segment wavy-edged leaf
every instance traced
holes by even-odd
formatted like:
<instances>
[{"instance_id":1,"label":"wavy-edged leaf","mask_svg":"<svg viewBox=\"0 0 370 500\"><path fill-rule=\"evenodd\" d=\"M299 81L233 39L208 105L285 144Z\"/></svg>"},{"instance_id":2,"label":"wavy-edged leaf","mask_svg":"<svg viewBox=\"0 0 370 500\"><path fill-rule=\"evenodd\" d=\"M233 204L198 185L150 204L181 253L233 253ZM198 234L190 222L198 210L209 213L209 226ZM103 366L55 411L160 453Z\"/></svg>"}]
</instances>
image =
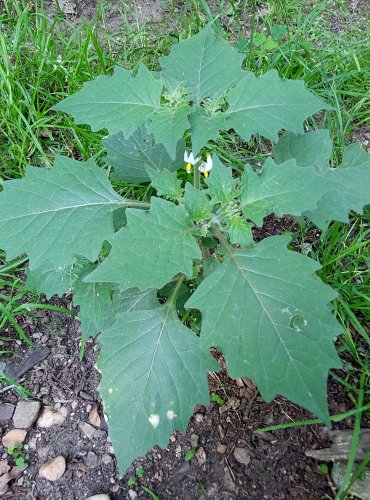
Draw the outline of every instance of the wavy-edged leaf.
<instances>
[{"instance_id":1,"label":"wavy-edged leaf","mask_svg":"<svg viewBox=\"0 0 370 500\"><path fill-rule=\"evenodd\" d=\"M212 31L212 27L208 25L196 35L173 46L169 55L159 59L162 66L162 78L168 88L172 90L183 87L191 99L198 104L204 99L208 97L221 95L224 91L239 80L244 73L241 69L241 65L245 56Z\"/></svg>"},{"instance_id":2,"label":"wavy-edged leaf","mask_svg":"<svg viewBox=\"0 0 370 500\"><path fill-rule=\"evenodd\" d=\"M140 290L136 288L128 289L122 292L117 290L113 293L112 302L112 314L114 318L117 314L127 313L133 311L153 309L158 306L157 293L157 289Z\"/></svg>"},{"instance_id":3,"label":"wavy-edged leaf","mask_svg":"<svg viewBox=\"0 0 370 500\"><path fill-rule=\"evenodd\" d=\"M54 264L50 262L45 262L42 266L32 270L28 270L25 286L28 289L38 293L43 293L49 299L54 295L61 297L66 293L70 292L71 288L71 266L61 267L61 269L55 269Z\"/></svg>"},{"instance_id":4,"label":"wavy-edged leaf","mask_svg":"<svg viewBox=\"0 0 370 500\"><path fill-rule=\"evenodd\" d=\"M87 283L82 280L95 269L97 265L79 256L72 268L71 275L73 290L73 304L79 306L79 311L78 316L81 322L82 338L84 341L90 337L94 337L105 327L111 324L112 318L111 314L112 308L112 296L114 289L118 287L113 283Z\"/></svg>"},{"instance_id":5,"label":"wavy-edged leaf","mask_svg":"<svg viewBox=\"0 0 370 500\"><path fill-rule=\"evenodd\" d=\"M191 126L188 120L188 116L192 110L188 106L184 106L177 109L164 108L164 107L156 111L151 115L149 127L154 135L157 144L163 144L169 155L172 159L176 159L176 151L178 140L183 137L184 133Z\"/></svg>"},{"instance_id":6,"label":"wavy-edged leaf","mask_svg":"<svg viewBox=\"0 0 370 500\"><path fill-rule=\"evenodd\" d=\"M330 158L332 150L332 143L328 129L323 129L319 130L315 130L299 135L289 132L285 132L273 149L272 154L277 165L291 159L295 159L298 166L303 167L313 167L319 170L323 170L328 168Z\"/></svg>"},{"instance_id":7,"label":"wavy-edged leaf","mask_svg":"<svg viewBox=\"0 0 370 500\"><path fill-rule=\"evenodd\" d=\"M178 206L168 201L153 197L151 197L151 210L147 211L135 209L126 209L127 225L108 239L112 246L109 257L85 280L99 282L118 282L121 290L136 287L142 290L150 288L161 288L170 281L173 276L181 272L188 276L192 275L192 260L201 258L201 252L196 240L192 234L193 228L191 220L182 205Z\"/></svg>"},{"instance_id":8,"label":"wavy-edged leaf","mask_svg":"<svg viewBox=\"0 0 370 500\"><path fill-rule=\"evenodd\" d=\"M342 165L336 168L323 170L317 173L320 175L322 184L327 186L327 193L317 202L317 209L305 212L305 215L311 219L317 226L323 229L328 221L333 220L348 222L348 214L351 209L358 213L363 213L363 207L370 202L370 154L361 149L360 145L356 143L351 145L345 150Z\"/></svg>"},{"instance_id":9,"label":"wavy-edged leaf","mask_svg":"<svg viewBox=\"0 0 370 500\"><path fill-rule=\"evenodd\" d=\"M160 170L167 169L171 171L176 171L184 166L184 159L185 143L181 139L177 144L175 160L171 159L163 145L159 144L155 144L154 135L149 133L146 126L140 126L127 140L124 136L123 132L119 132L102 140L107 151L107 155L105 161L114 167L113 178L130 183L136 183L149 182L150 178L146 170L148 166L154 169Z\"/></svg>"},{"instance_id":10,"label":"wavy-edged leaf","mask_svg":"<svg viewBox=\"0 0 370 500\"><path fill-rule=\"evenodd\" d=\"M208 197L203 190L199 190L194 188L188 181L185 186L185 190L184 199L185 208L192 220L198 223L204 220L211 218L212 214L212 210L213 206Z\"/></svg>"},{"instance_id":11,"label":"wavy-edged leaf","mask_svg":"<svg viewBox=\"0 0 370 500\"><path fill-rule=\"evenodd\" d=\"M92 261L97 259L103 242L113 231L113 211L125 204L125 200L115 193L108 180L106 172L97 166L92 160L81 162L58 155L52 168L48 169L29 167L23 179L6 181L3 190L0 194L0 247L6 251L8 260L26 252L30 259L30 270L51 262L57 270L61 270L72 263L75 255L81 255Z\"/></svg>"},{"instance_id":12,"label":"wavy-edged leaf","mask_svg":"<svg viewBox=\"0 0 370 500\"><path fill-rule=\"evenodd\" d=\"M158 196L165 196L174 199L180 198L182 196L183 190L181 186L182 180L177 178L177 172L170 172L169 170L165 169L161 171L153 169L147 166L147 172L150 177L153 188L156 189Z\"/></svg>"},{"instance_id":13,"label":"wavy-edged leaf","mask_svg":"<svg viewBox=\"0 0 370 500\"><path fill-rule=\"evenodd\" d=\"M246 165L241 182L243 213L257 225L262 226L264 217L272 213L280 216L287 214L298 216L302 214L311 207L315 208L318 201L328 189L327 183L323 183L321 177L317 174L315 169L310 167L298 167L293 159L278 165L269 158L259 173L255 172L250 166Z\"/></svg>"},{"instance_id":14,"label":"wavy-edged leaf","mask_svg":"<svg viewBox=\"0 0 370 500\"><path fill-rule=\"evenodd\" d=\"M254 241L252 231L253 224L249 223L242 217L238 215L235 215L228 220L228 224L226 230L229 236L231 244L241 245L239 246L243 247L248 247L253 245Z\"/></svg>"},{"instance_id":15,"label":"wavy-edged leaf","mask_svg":"<svg viewBox=\"0 0 370 500\"><path fill-rule=\"evenodd\" d=\"M233 178L231 168L225 167L217 156L213 155L213 166L208 178L204 179L208 187L206 191L207 195L211 198L212 203L225 203L230 201L240 193L236 190L237 180Z\"/></svg>"},{"instance_id":16,"label":"wavy-edged leaf","mask_svg":"<svg viewBox=\"0 0 370 500\"><path fill-rule=\"evenodd\" d=\"M283 129L296 133L303 133L303 120L323 109L332 109L326 103L304 88L304 81L294 80L296 81L280 79L276 70L272 70L257 78L253 73L247 73L227 95L227 100L229 104L225 117L228 128L232 128L247 142L253 134L259 134L271 140L276 141L278 137L278 132Z\"/></svg>"},{"instance_id":17,"label":"wavy-edged leaf","mask_svg":"<svg viewBox=\"0 0 370 500\"><path fill-rule=\"evenodd\" d=\"M253 248L246 250L227 249L223 263L203 281L187 303L186 307L199 309L202 314L201 346L205 348L215 345L223 350L230 377L248 376L255 380L263 397L269 401L278 393L310 410L328 423L329 419L326 401L326 381L329 368L341 366L332 339L343 330L331 313L328 305L337 295L329 286L322 283L314 274L320 267L318 263L307 257L286 249L291 238L284 236L266 238Z\"/></svg>"},{"instance_id":18,"label":"wavy-edged leaf","mask_svg":"<svg viewBox=\"0 0 370 500\"><path fill-rule=\"evenodd\" d=\"M217 112L213 114L207 114L206 110L199 105L189 117L189 121L191 125L191 131L192 149L196 154L211 140L215 140L218 138L220 130L224 130L226 126L223 112Z\"/></svg>"},{"instance_id":19,"label":"wavy-edged leaf","mask_svg":"<svg viewBox=\"0 0 370 500\"><path fill-rule=\"evenodd\" d=\"M171 434L175 429L185 431L196 404L209 404L209 396L207 380L207 371L219 369L218 365L207 350L202 352L199 348L199 339L179 321L175 308L171 305L163 305L151 310L132 312L117 316L112 327L103 331L99 338L103 349L96 365L103 376L98 390L104 401L104 410L109 419L109 432L119 465L121 475L135 458L145 454L147 450L155 445L165 447Z\"/></svg>"},{"instance_id":20,"label":"wavy-edged leaf","mask_svg":"<svg viewBox=\"0 0 370 500\"><path fill-rule=\"evenodd\" d=\"M102 75L91 81L85 83L80 91L68 97L53 107L53 109L65 112L73 116L77 123L89 124L92 130L96 131L107 128L110 134L121 131L128 137L143 123L144 123L152 112L160 106L160 101L163 85L144 65L140 65L138 73L135 77L130 71L117 66L112 76Z\"/></svg>"}]
</instances>

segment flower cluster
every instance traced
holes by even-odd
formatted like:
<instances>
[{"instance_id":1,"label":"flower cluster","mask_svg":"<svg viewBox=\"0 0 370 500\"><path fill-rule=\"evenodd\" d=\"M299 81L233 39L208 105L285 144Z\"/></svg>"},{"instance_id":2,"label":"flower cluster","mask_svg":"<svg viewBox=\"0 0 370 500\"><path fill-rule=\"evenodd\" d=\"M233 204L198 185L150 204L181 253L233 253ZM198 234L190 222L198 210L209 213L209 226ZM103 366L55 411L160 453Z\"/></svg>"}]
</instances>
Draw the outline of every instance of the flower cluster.
<instances>
[{"instance_id":1,"label":"flower cluster","mask_svg":"<svg viewBox=\"0 0 370 500\"><path fill-rule=\"evenodd\" d=\"M184 154L184 161L186 164L186 170L188 174L191 172L192 166L194 166L200 161L200 157L198 157L194 158L194 156L192 152L185 151ZM203 162L199 165L198 170L203 173L206 178L208 177L209 173L212 168L213 164L211 155L207 153L207 157L206 162Z\"/></svg>"}]
</instances>

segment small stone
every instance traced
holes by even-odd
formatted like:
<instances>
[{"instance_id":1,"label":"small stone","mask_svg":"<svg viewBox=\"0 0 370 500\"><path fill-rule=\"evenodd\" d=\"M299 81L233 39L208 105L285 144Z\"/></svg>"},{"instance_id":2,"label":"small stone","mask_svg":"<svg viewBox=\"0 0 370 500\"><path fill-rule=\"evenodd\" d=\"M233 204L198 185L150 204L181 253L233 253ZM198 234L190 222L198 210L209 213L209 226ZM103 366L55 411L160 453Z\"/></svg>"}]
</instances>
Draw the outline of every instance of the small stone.
<instances>
[{"instance_id":1,"label":"small stone","mask_svg":"<svg viewBox=\"0 0 370 500\"><path fill-rule=\"evenodd\" d=\"M354 483L348 493L353 495L363 500L370 500L370 469L365 468L360 479ZM331 475L334 485L339 488L343 483L346 471L346 466L345 462L338 461L334 461L331 473Z\"/></svg>"},{"instance_id":2,"label":"small stone","mask_svg":"<svg viewBox=\"0 0 370 500\"><path fill-rule=\"evenodd\" d=\"M202 423L204 419L204 416L201 414L197 413L195 416L195 421L198 423Z\"/></svg>"},{"instance_id":3,"label":"small stone","mask_svg":"<svg viewBox=\"0 0 370 500\"><path fill-rule=\"evenodd\" d=\"M41 466L39 470L38 475L50 481L56 481L62 477L66 469L66 465L65 458L61 455L45 463Z\"/></svg>"},{"instance_id":4,"label":"small stone","mask_svg":"<svg viewBox=\"0 0 370 500\"><path fill-rule=\"evenodd\" d=\"M111 491L114 493L117 493L118 492L120 488L119 484L115 484L111 487Z\"/></svg>"},{"instance_id":5,"label":"small stone","mask_svg":"<svg viewBox=\"0 0 370 500\"><path fill-rule=\"evenodd\" d=\"M22 429L13 429L9 431L2 437L2 443L5 448L11 447L14 448L18 447L19 445L23 443L26 437L27 433L27 431Z\"/></svg>"},{"instance_id":6,"label":"small stone","mask_svg":"<svg viewBox=\"0 0 370 500\"><path fill-rule=\"evenodd\" d=\"M194 448L196 448L198 447L199 439L199 435L196 434L192 434L190 438L191 442L191 446Z\"/></svg>"},{"instance_id":7,"label":"small stone","mask_svg":"<svg viewBox=\"0 0 370 500\"><path fill-rule=\"evenodd\" d=\"M93 406L90 404L89 403L86 407L86 411L88 414L91 410Z\"/></svg>"},{"instance_id":8,"label":"small stone","mask_svg":"<svg viewBox=\"0 0 370 500\"><path fill-rule=\"evenodd\" d=\"M89 394L84 391L80 391L80 393L79 394L82 399L90 401L94 401L94 397L93 396Z\"/></svg>"},{"instance_id":9,"label":"small stone","mask_svg":"<svg viewBox=\"0 0 370 500\"><path fill-rule=\"evenodd\" d=\"M6 472L0 476L0 494L1 496L5 494L8 490L8 482L12 480L12 479L8 472Z\"/></svg>"},{"instance_id":10,"label":"small stone","mask_svg":"<svg viewBox=\"0 0 370 500\"><path fill-rule=\"evenodd\" d=\"M97 438L97 439L101 438L105 438L106 436L106 432L100 429L96 429L94 433L93 434L93 438Z\"/></svg>"},{"instance_id":11,"label":"small stone","mask_svg":"<svg viewBox=\"0 0 370 500\"><path fill-rule=\"evenodd\" d=\"M170 438L170 440L173 444L176 440L176 436L175 435L171 435Z\"/></svg>"},{"instance_id":12,"label":"small stone","mask_svg":"<svg viewBox=\"0 0 370 500\"><path fill-rule=\"evenodd\" d=\"M84 462L86 466L90 469L96 468L98 464L98 460L97 456L93 451L89 451Z\"/></svg>"},{"instance_id":13,"label":"small stone","mask_svg":"<svg viewBox=\"0 0 370 500\"><path fill-rule=\"evenodd\" d=\"M202 465L207 462L206 461L207 459L205 451L203 447L201 447L196 451L195 455L197 459L199 464Z\"/></svg>"},{"instance_id":14,"label":"small stone","mask_svg":"<svg viewBox=\"0 0 370 500\"><path fill-rule=\"evenodd\" d=\"M13 422L15 427L20 428L27 429L31 427L37 418L40 410L41 404L39 401L19 401L15 409L13 417Z\"/></svg>"},{"instance_id":15,"label":"small stone","mask_svg":"<svg viewBox=\"0 0 370 500\"><path fill-rule=\"evenodd\" d=\"M89 412L89 416L88 417L90 424L96 427L100 428L101 420L96 406L95 404Z\"/></svg>"},{"instance_id":16,"label":"small stone","mask_svg":"<svg viewBox=\"0 0 370 500\"><path fill-rule=\"evenodd\" d=\"M157 481L161 482L163 478L163 475L161 471L157 472L154 475L154 479L158 480Z\"/></svg>"},{"instance_id":17,"label":"small stone","mask_svg":"<svg viewBox=\"0 0 370 500\"><path fill-rule=\"evenodd\" d=\"M276 436L270 432L264 431L263 432L259 432L257 435L257 437L262 439L263 440L268 442L275 443L277 440Z\"/></svg>"},{"instance_id":18,"label":"small stone","mask_svg":"<svg viewBox=\"0 0 370 500\"><path fill-rule=\"evenodd\" d=\"M15 405L4 403L6 404L0 404L0 421L6 421L11 419L13 415L15 407L13 406Z\"/></svg>"},{"instance_id":19,"label":"small stone","mask_svg":"<svg viewBox=\"0 0 370 500\"><path fill-rule=\"evenodd\" d=\"M52 407L46 406L43 411L37 422L37 426L43 428L50 428L50 427L63 424L67 416L68 412L66 408L64 407L57 411L54 411Z\"/></svg>"},{"instance_id":20,"label":"small stone","mask_svg":"<svg viewBox=\"0 0 370 500\"><path fill-rule=\"evenodd\" d=\"M138 496L138 495L135 490L130 489L128 493L130 500L135 500Z\"/></svg>"},{"instance_id":21,"label":"small stone","mask_svg":"<svg viewBox=\"0 0 370 500\"><path fill-rule=\"evenodd\" d=\"M79 426L84 435L85 436L89 439L91 439L96 430L94 427L87 423L83 422L79 424Z\"/></svg>"},{"instance_id":22,"label":"small stone","mask_svg":"<svg viewBox=\"0 0 370 500\"><path fill-rule=\"evenodd\" d=\"M245 448L240 448L236 447L233 453L236 460L240 463L246 465L248 465L251 459L249 451Z\"/></svg>"},{"instance_id":23,"label":"small stone","mask_svg":"<svg viewBox=\"0 0 370 500\"><path fill-rule=\"evenodd\" d=\"M221 454L225 454L227 450L227 445L223 444L217 444L216 451Z\"/></svg>"},{"instance_id":24,"label":"small stone","mask_svg":"<svg viewBox=\"0 0 370 500\"><path fill-rule=\"evenodd\" d=\"M102 461L102 463L106 464L106 465L111 463L112 461L112 457L108 454L104 454L101 459Z\"/></svg>"},{"instance_id":25,"label":"small stone","mask_svg":"<svg viewBox=\"0 0 370 500\"><path fill-rule=\"evenodd\" d=\"M11 477L15 479L19 478L26 466L25 466L22 468L17 466L13 466L9 473Z\"/></svg>"},{"instance_id":26,"label":"small stone","mask_svg":"<svg viewBox=\"0 0 370 500\"><path fill-rule=\"evenodd\" d=\"M73 400L71 404L72 409L75 410L77 408L78 404L78 400Z\"/></svg>"},{"instance_id":27,"label":"small stone","mask_svg":"<svg viewBox=\"0 0 370 500\"><path fill-rule=\"evenodd\" d=\"M47 457L49 452L49 447L40 447L37 451L38 456L43 459Z\"/></svg>"},{"instance_id":28,"label":"small stone","mask_svg":"<svg viewBox=\"0 0 370 500\"><path fill-rule=\"evenodd\" d=\"M90 496L85 499L86 500L110 500L110 499L109 495L105 494L95 494L97 495Z\"/></svg>"},{"instance_id":29,"label":"small stone","mask_svg":"<svg viewBox=\"0 0 370 500\"><path fill-rule=\"evenodd\" d=\"M173 476L173 480L176 484L177 483L181 481L189 474L191 470L190 463L188 462L184 462L175 472Z\"/></svg>"}]
</instances>

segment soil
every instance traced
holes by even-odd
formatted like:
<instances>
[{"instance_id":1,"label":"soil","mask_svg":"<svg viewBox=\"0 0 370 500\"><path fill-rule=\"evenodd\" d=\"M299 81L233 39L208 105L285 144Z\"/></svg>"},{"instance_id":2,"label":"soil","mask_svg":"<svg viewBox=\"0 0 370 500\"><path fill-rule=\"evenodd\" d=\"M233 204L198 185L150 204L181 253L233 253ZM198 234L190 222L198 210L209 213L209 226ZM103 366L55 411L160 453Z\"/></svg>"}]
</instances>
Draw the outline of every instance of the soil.
<instances>
[{"instance_id":1,"label":"soil","mask_svg":"<svg viewBox=\"0 0 370 500\"><path fill-rule=\"evenodd\" d=\"M253 432L259 427L312 418L307 412L280 397L268 403L263 401L252 381L245 379L232 380L227 376L222 357L214 353L222 367L221 372L209 376L210 393L221 398L207 407L197 407L191 420L186 434L175 433L170 439L166 449L154 448L134 462L122 479L118 479L114 451L108 436L100 399L97 392L100 376L94 367L98 352L98 344L92 339L86 343L84 359L79 360L81 331L78 319L53 311L39 310L35 318L25 317L19 319L20 325L37 347L49 348L49 355L25 374L22 382L34 395L30 398L41 402L41 409L50 406L57 410L63 408L68 412L64 424L48 429L41 428L35 423L28 431L24 447L27 466L10 484L9 490L2 498L21 499L80 500L99 493L107 493L111 499L152 498L143 486L153 492L161 499L270 499L317 499L334 497L329 475L320 472L319 463L305 455L305 450L330 446L325 427L320 426L302 427L258 433ZM44 0L50 14L59 13L76 23L95 18L98 0L59 0L60 13L55 0ZM139 7L135 12L127 7L127 18L140 23L150 20L159 21L166 16L166 2L145 0L138 3ZM66 457L67 469L60 480L51 482L38 476L40 465L59 455ZM265 226L255 234L257 240L294 228L294 220L290 218L279 219L272 216L265 220ZM333 414L346 411L352 406L341 386L331 382L328 393L330 410ZM7 364L17 368L33 351L18 340L11 348L16 352ZM108 2L107 27L112 32L116 32L122 24L117 2ZM1 403L16 404L22 399L13 389L1 392ZM100 427L89 423L89 411L96 406L101 419ZM10 417L0 422L0 435L14 427ZM1 459L14 466L14 460L0 444ZM71 301L67 298L51 300L53 304L69 307ZM140 466L144 475L133 482L132 477ZM188 462L184 457L194 447L195 454ZM351 428L354 422L349 418L340 425ZM16 337L15 332L10 329L2 334ZM182 9L182 2L177 2L178 9Z\"/></svg>"}]
</instances>

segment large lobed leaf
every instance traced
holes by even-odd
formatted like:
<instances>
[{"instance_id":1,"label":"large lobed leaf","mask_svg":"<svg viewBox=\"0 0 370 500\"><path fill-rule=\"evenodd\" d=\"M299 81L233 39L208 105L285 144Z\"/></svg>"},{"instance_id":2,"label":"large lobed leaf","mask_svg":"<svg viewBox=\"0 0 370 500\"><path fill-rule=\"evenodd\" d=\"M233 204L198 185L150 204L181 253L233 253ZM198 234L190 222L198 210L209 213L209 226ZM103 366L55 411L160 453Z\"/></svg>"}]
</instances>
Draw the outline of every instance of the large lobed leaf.
<instances>
[{"instance_id":1,"label":"large lobed leaf","mask_svg":"<svg viewBox=\"0 0 370 500\"><path fill-rule=\"evenodd\" d=\"M172 90L183 87L191 100L198 104L206 98L221 95L227 88L236 83L244 73L241 69L241 65L245 56L238 51L214 33L210 24L196 35L173 46L169 56L162 57L160 61L163 69L161 75L166 87Z\"/></svg>"},{"instance_id":2,"label":"large lobed leaf","mask_svg":"<svg viewBox=\"0 0 370 500\"><path fill-rule=\"evenodd\" d=\"M171 159L176 159L176 150L179 139L183 137L184 133L190 126L188 119L188 115L190 114L191 110L188 106L184 106L177 109L163 108L156 111L151 115L149 128L154 135L157 144L163 144Z\"/></svg>"},{"instance_id":3,"label":"large lobed leaf","mask_svg":"<svg viewBox=\"0 0 370 500\"><path fill-rule=\"evenodd\" d=\"M218 370L218 365L207 350L203 351L199 348L199 339L179 321L175 307L170 303L160 307L158 303L156 308L118 315L110 328L104 330L99 338L103 349L96 365L102 374L99 390L104 402L104 411L108 418L110 435L118 462L120 472L122 475L133 459L146 453L148 449L156 445L165 447L171 434L175 429L185 431L196 404L209 404L209 394L206 374L211 370Z\"/></svg>"},{"instance_id":4,"label":"large lobed leaf","mask_svg":"<svg viewBox=\"0 0 370 500\"><path fill-rule=\"evenodd\" d=\"M106 128L112 134L121 130L128 137L145 121L152 112L160 106L160 101L163 85L144 65L140 65L138 73L135 77L132 72L117 66L112 76L102 75L90 82L86 82L81 90L57 104L53 109L63 111L73 116L77 123L85 123L90 125L92 129L97 131Z\"/></svg>"},{"instance_id":5,"label":"large lobed leaf","mask_svg":"<svg viewBox=\"0 0 370 500\"><path fill-rule=\"evenodd\" d=\"M42 266L47 262L52 263L55 269L61 271L72 263L75 255L81 255L92 261L97 259L103 242L113 231L113 211L125 204L125 200L115 193L108 180L106 172L97 167L93 160L81 162L58 155L52 169L29 167L24 178L5 182L3 191L0 195L0 247L6 251L9 260L25 252L29 255L31 269Z\"/></svg>"},{"instance_id":6,"label":"large lobed leaf","mask_svg":"<svg viewBox=\"0 0 370 500\"><path fill-rule=\"evenodd\" d=\"M307 210L316 207L318 201L328 189L328 185L324 183L313 167L298 167L293 159L277 165L272 159L268 159L260 172L253 171L250 165L246 165L241 182L243 213L257 225L262 226L264 217L272 213L278 216L289 214L297 216L301 215Z\"/></svg>"},{"instance_id":7,"label":"large lobed leaf","mask_svg":"<svg viewBox=\"0 0 370 500\"><path fill-rule=\"evenodd\" d=\"M271 140L276 141L278 137L278 132L283 129L296 133L303 132L303 121L311 115L323 109L332 109L326 103L304 88L304 81L292 81L280 79L276 70L272 70L257 78L253 73L247 73L228 93L226 98L229 104L225 117L227 128L232 128L247 142L252 135L257 133Z\"/></svg>"},{"instance_id":8,"label":"large lobed leaf","mask_svg":"<svg viewBox=\"0 0 370 500\"><path fill-rule=\"evenodd\" d=\"M198 308L202 313L201 346L206 349L213 345L218 346L224 353L230 377L248 376L255 380L264 399L269 400L278 394L282 395L310 410L328 423L329 419L326 402L326 383L328 368L341 366L332 339L341 332L341 327L331 314L328 304L337 295L331 288L321 282L313 273L320 267L318 263L300 254L287 250L289 236L268 237L252 249L244 250L227 249L224 262L203 281L185 305L189 308Z\"/></svg>"},{"instance_id":9,"label":"large lobed leaf","mask_svg":"<svg viewBox=\"0 0 370 500\"><path fill-rule=\"evenodd\" d=\"M153 288L160 288L170 281L173 276L181 272L188 276L192 276L192 265L193 259L201 259L201 251L192 233L194 229L190 218L183 207L158 198L151 197L151 210L126 209L127 225L108 239L112 246L111 252L106 260L92 273L85 280L100 282L117 282L122 290L135 287L142 289Z\"/></svg>"},{"instance_id":10,"label":"large lobed leaf","mask_svg":"<svg viewBox=\"0 0 370 500\"><path fill-rule=\"evenodd\" d=\"M370 191L370 154L366 152L356 143L348 146L344 153L342 164L336 168L329 168L328 163L331 151L331 141L327 131L317 130L301 135L285 134L272 151L279 164L289 159L295 159L298 165L305 167L314 166L316 170L315 176L320 178L320 181L326 192L318 200L316 209L306 211L305 214L319 227L323 229L328 221L333 220L348 222L348 214L351 209L361 214L364 206L370 201L369 195Z\"/></svg>"}]
</instances>

